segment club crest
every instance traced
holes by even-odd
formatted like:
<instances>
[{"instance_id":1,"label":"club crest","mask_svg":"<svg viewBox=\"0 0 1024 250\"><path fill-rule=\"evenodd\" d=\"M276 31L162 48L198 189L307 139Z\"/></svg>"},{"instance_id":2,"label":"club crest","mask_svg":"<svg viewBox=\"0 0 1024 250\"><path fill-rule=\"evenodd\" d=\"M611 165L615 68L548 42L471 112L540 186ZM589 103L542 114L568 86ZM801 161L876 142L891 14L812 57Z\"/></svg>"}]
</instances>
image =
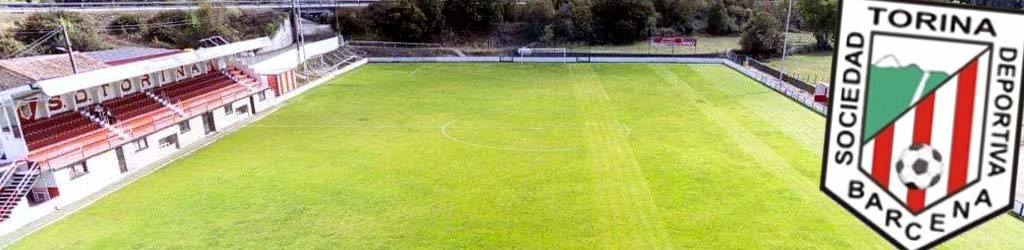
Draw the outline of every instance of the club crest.
<instances>
[{"instance_id":1,"label":"club crest","mask_svg":"<svg viewBox=\"0 0 1024 250\"><path fill-rule=\"evenodd\" d=\"M932 247L1009 210L1013 200L1021 115L1021 85L1024 54L1024 32L1018 27L1024 20L1022 13L955 5L897 1L847 1L841 1L840 27L837 38L821 187L824 192L896 246L903 249L923 249Z\"/></svg>"}]
</instances>

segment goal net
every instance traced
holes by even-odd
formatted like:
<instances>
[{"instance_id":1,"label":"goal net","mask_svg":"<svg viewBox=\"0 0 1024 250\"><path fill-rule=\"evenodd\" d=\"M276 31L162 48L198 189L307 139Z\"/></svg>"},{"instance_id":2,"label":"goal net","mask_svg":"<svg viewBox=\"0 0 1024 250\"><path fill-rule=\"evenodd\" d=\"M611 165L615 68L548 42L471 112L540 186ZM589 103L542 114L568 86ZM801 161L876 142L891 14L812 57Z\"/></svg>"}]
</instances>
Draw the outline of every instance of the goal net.
<instances>
[{"instance_id":1,"label":"goal net","mask_svg":"<svg viewBox=\"0 0 1024 250\"><path fill-rule=\"evenodd\" d=\"M531 56L550 57L567 57L569 51L565 48L527 48L526 47L518 49L517 54L521 57Z\"/></svg>"}]
</instances>

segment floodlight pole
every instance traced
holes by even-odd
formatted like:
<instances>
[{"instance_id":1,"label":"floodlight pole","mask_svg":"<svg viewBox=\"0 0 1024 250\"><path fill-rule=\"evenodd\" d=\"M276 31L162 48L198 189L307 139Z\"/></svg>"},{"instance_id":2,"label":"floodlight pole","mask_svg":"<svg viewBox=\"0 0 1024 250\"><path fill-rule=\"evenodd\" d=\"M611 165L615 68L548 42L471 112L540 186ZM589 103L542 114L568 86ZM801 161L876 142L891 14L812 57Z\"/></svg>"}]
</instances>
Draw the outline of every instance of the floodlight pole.
<instances>
[{"instance_id":1,"label":"floodlight pole","mask_svg":"<svg viewBox=\"0 0 1024 250\"><path fill-rule=\"evenodd\" d=\"M64 38L67 53L70 61L72 72L73 74L77 74L77 69L75 59L73 55L73 51L72 46L66 27L65 23L63 19L60 20L61 24L61 27Z\"/></svg>"},{"instance_id":2,"label":"floodlight pole","mask_svg":"<svg viewBox=\"0 0 1024 250\"><path fill-rule=\"evenodd\" d=\"M301 14L300 9L301 7L298 0L292 0L292 9L293 21L294 25L293 30L295 40L296 48L297 63L303 66L301 70L305 71L304 45L304 40L303 35L301 29Z\"/></svg>"},{"instance_id":3,"label":"floodlight pole","mask_svg":"<svg viewBox=\"0 0 1024 250\"><path fill-rule=\"evenodd\" d=\"M299 38L301 58L302 58L301 64L303 65L303 70L305 73L307 66L306 62L307 58L306 53L304 46L305 42L304 37L302 23L301 24L302 19L301 14L302 14L301 10L301 6L300 0L295 0L296 4L296 11L297 25L299 33Z\"/></svg>"},{"instance_id":4,"label":"floodlight pole","mask_svg":"<svg viewBox=\"0 0 1024 250\"><path fill-rule=\"evenodd\" d=\"M787 0L788 5L787 10L786 21L784 29L784 38L782 52L782 58L781 69L779 79L783 79L783 75L785 74L786 66L786 62L785 62L788 51L788 46L789 30L793 0Z\"/></svg>"}]
</instances>

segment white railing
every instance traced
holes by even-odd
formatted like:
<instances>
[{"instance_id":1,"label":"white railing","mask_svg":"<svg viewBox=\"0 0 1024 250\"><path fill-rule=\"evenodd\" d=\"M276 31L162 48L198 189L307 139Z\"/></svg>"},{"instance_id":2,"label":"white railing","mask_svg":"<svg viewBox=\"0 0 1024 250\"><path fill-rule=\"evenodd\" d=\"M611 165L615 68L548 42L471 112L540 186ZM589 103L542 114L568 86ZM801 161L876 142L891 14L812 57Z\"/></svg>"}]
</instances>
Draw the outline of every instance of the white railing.
<instances>
[{"instance_id":1,"label":"white railing","mask_svg":"<svg viewBox=\"0 0 1024 250\"><path fill-rule=\"evenodd\" d=\"M81 143L76 143L76 144L66 147L62 150L52 154L46 155L44 160L36 161L41 165L45 164L49 168L60 167L67 163L73 162L84 158L83 147Z\"/></svg>"},{"instance_id":2,"label":"white railing","mask_svg":"<svg viewBox=\"0 0 1024 250\"><path fill-rule=\"evenodd\" d=\"M241 69L236 67L237 70L241 71L243 75L249 76L250 78L242 79L237 78L232 74L226 70L220 72L228 77L234 82L246 88L250 92L255 92L260 90L263 84L257 79L252 78L251 79L252 75L248 74L248 73Z\"/></svg>"},{"instance_id":3,"label":"white railing","mask_svg":"<svg viewBox=\"0 0 1024 250\"><path fill-rule=\"evenodd\" d=\"M187 115L181 108L171 103L164 98L158 96L150 91L144 91L145 95L161 104L166 107L170 109L179 115L183 117Z\"/></svg>"},{"instance_id":4,"label":"white railing","mask_svg":"<svg viewBox=\"0 0 1024 250\"><path fill-rule=\"evenodd\" d=\"M19 163L25 163L21 161L15 161L6 166L4 172L2 176L0 176L0 187L5 186L9 183L13 175L17 172L17 168Z\"/></svg>"},{"instance_id":5,"label":"white railing","mask_svg":"<svg viewBox=\"0 0 1024 250\"><path fill-rule=\"evenodd\" d=\"M40 165L35 163L29 163L29 167L26 171L26 178L14 185L14 189L12 194L0 204L1 208L0 212L6 213L8 217L10 216L12 211L23 196L22 195L23 191L32 186L39 175L39 173L35 173L40 170ZM17 167L10 169L10 172L17 172ZM6 186L6 181L3 185Z\"/></svg>"},{"instance_id":6,"label":"white railing","mask_svg":"<svg viewBox=\"0 0 1024 250\"><path fill-rule=\"evenodd\" d=\"M744 67L728 60L723 60L723 64L734 69L772 89L782 94L822 115L828 115L828 108L825 104L814 101L813 95L793 86L786 82L774 77L754 69Z\"/></svg>"},{"instance_id":7,"label":"white railing","mask_svg":"<svg viewBox=\"0 0 1024 250\"><path fill-rule=\"evenodd\" d=\"M100 125L106 129L126 139L130 136L126 133L114 125L109 123L108 122L93 115L87 111L83 110L78 110L79 114Z\"/></svg>"}]
</instances>

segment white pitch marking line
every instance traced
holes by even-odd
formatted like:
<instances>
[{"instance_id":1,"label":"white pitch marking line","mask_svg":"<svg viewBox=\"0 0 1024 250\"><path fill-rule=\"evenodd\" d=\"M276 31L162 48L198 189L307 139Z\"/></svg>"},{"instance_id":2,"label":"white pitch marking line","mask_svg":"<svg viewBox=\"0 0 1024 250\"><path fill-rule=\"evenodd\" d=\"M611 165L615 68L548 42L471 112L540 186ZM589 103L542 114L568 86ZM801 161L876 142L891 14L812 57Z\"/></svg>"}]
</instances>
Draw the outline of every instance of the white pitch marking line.
<instances>
[{"instance_id":1,"label":"white pitch marking line","mask_svg":"<svg viewBox=\"0 0 1024 250\"><path fill-rule=\"evenodd\" d=\"M408 76L410 76L410 77L416 74L423 66L418 66L415 70L409 73Z\"/></svg>"}]
</instances>

